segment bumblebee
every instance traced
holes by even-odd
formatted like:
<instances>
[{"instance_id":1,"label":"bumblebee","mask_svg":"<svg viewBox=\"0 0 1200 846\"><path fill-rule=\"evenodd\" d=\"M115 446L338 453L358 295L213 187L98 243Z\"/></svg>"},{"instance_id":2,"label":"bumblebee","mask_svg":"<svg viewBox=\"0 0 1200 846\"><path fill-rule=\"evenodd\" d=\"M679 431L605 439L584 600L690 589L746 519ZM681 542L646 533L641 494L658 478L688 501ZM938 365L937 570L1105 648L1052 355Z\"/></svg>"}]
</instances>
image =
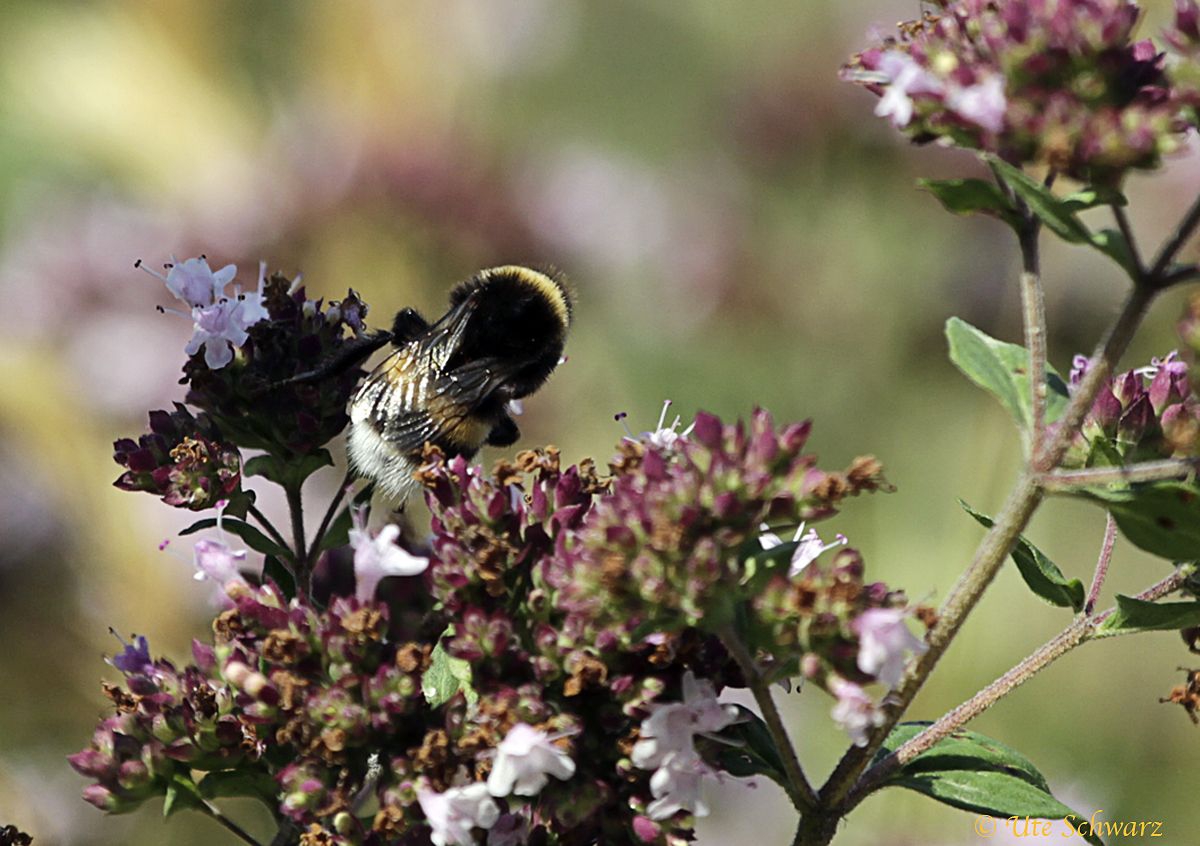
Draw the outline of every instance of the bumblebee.
<instances>
[{"instance_id":1,"label":"bumblebee","mask_svg":"<svg viewBox=\"0 0 1200 846\"><path fill-rule=\"evenodd\" d=\"M449 456L472 457L482 445L507 446L515 442L520 433L511 413L511 403L536 391L559 364L572 316L572 301L560 274L511 265L483 270L451 289L449 310L432 325L410 307L397 313L389 340L397 349L366 377L350 404L349 460L356 473L376 481L381 491L402 502L416 489L414 474L426 443L434 444Z\"/></svg>"}]
</instances>

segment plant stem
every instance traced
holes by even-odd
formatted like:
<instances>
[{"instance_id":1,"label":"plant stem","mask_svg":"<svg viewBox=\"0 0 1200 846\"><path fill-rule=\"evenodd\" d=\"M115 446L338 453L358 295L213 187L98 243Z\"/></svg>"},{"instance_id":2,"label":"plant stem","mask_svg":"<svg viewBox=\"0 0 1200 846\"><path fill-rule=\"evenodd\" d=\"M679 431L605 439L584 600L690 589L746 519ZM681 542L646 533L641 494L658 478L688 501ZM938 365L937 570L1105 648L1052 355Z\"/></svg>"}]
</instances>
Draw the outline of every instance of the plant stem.
<instances>
[{"instance_id":1,"label":"plant stem","mask_svg":"<svg viewBox=\"0 0 1200 846\"><path fill-rule=\"evenodd\" d=\"M1173 573L1146 589L1135 595L1133 598L1144 601L1155 601L1179 589L1194 571L1192 566L1177 568ZM1091 623L1097 626L1115 613L1118 607L1114 606L1092 617Z\"/></svg>"},{"instance_id":2,"label":"plant stem","mask_svg":"<svg viewBox=\"0 0 1200 846\"><path fill-rule=\"evenodd\" d=\"M1047 393L1046 373L1047 365L1046 335L1043 288L1039 274L1036 244L1028 246L1024 235L1022 241L1023 246L1024 268L1020 278L1020 285L1026 346L1030 353L1030 379L1032 398L1032 426L1030 455L1038 455L1045 437L1045 424ZM1036 229L1032 237L1036 240Z\"/></svg>"},{"instance_id":3,"label":"plant stem","mask_svg":"<svg viewBox=\"0 0 1200 846\"><path fill-rule=\"evenodd\" d=\"M1101 589L1106 578L1116 538L1117 524L1110 512L1106 516L1106 525L1104 537L1091 584L1083 609L1084 615L1090 615L1093 610Z\"/></svg>"},{"instance_id":4,"label":"plant stem","mask_svg":"<svg viewBox=\"0 0 1200 846\"><path fill-rule=\"evenodd\" d=\"M958 581L939 610L938 620L927 636L928 649L911 664L897 691L883 706L884 722L871 733L865 746L852 748L846 752L819 793L825 807L838 807L913 700L994 577L1043 497L1039 474L1027 468L1021 474L994 524L980 543L971 564ZM1102 384L1128 345L1155 291L1147 286L1136 286L1128 296L1120 312L1093 354L1086 374L1078 386L1060 422L1032 458L1030 465L1055 468L1073 439Z\"/></svg>"},{"instance_id":5,"label":"plant stem","mask_svg":"<svg viewBox=\"0 0 1200 846\"><path fill-rule=\"evenodd\" d=\"M255 518L267 533L271 539L281 546L287 548L289 545L278 530L255 505L251 504L248 508L248 513Z\"/></svg>"},{"instance_id":6,"label":"plant stem","mask_svg":"<svg viewBox=\"0 0 1200 846\"><path fill-rule=\"evenodd\" d=\"M1076 470L1057 470L1041 475L1039 482L1048 492L1067 491L1085 487L1103 486L1120 483L1134 483L1186 478L1196 472L1198 463L1195 459L1166 459L1121 466L1087 468Z\"/></svg>"},{"instance_id":7,"label":"plant stem","mask_svg":"<svg viewBox=\"0 0 1200 846\"><path fill-rule=\"evenodd\" d=\"M297 583L297 591L300 595L307 596L309 592L309 579L311 571L307 557L303 516L303 505L300 485L287 485L285 489L290 515L292 532L294 541L294 552L297 565L295 576Z\"/></svg>"},{"instance_id":8,"label":"plant stem","mask_svg":"<svg viewBox=\"0 0 1200 846\"><path fill-rule=\"evenodd\" d=\"M753 658L732 626L724 626L719 633L720 639L739 667L762 712L763 718L771 735L781 759L789 783L787 792L795 807L804 815L811 815L818 807L817 796L805 777L793 746L770 692L770 686L759 673Z\"/></svg>"},{"instance_id":9,"label":"plant stem","mask_svg":"<svg viewBox=\"0 0 1200 846\"><path fill-rule=\"evenodd\" d=\"M926 728L869 771L847 796L840 808L842 814L846 814L897 770L966 724L1050 664L1089 639L1101 623L1116 611L1115 606L1091 618L1086 612L1078 616L1061 632L988 686ZM1178 589L1189 575L1185 569L1177 569L1174 573L1139 593L1135 598L1147 601L1156 600ZM1107 556L1112 553L1107 531L1101 557L1107 567Z\"/></svg>"},{"instance_id":10,"label":"plant stem","mask_svg":"<svg viewBox=\"0 0 1200 846\"><path fill-rule=\"evenodd\" d=\"M1172 236L1163 244L1149 272L1149 281L1156 286L1161 285L1166 276L1166 271L1179 251L1195 231L1200 224L1200 197L1199 195L1180 222Z\"/></svg>"},{"instance_id":11,"label":"plant stem","mask_svg":"<svg viewBox=\"0 0 1200 846\"><path fill-rule=\"evenodd\" d=\"M262 846L258 841L222 812L218 807L208 800L202 800L200 807L213 819L246 843L252 846Z\"/></svg>"},{"instance_id":12,"label":"plant stem","mask_svg":"<svg viewBox=\"0 0 1200 846\"><path fill-rule=\"evenodd\" d=\"M1119 229L1129 248L1136 280L1142 280L1145 276L1145 270L1131 225L1123 206L1113 203L1111 208Z\"/></svg>"},{"instance_id":13,"label":"plant stem","mask_svg":"<svg viewBox=\"0 0 1200 846\"><path fill-rule=\"evenodd\" d=\"M317 531L312 540L309 556L312 560L307 561L307 565L310 569L316 567L316 560L319 550L329 526L337 510L346 494L353 479L352 471L348 469L337 492L333 498L322 519Z\"/></svg>"},{"instance_id":14,"label":"plant stem","mask_svg":"<svg viewBox=\"0 0 1200 846\"><path fill-rule=\"evenodd\" d=\"M1180 283L1191 281L1200 277L1200 265L1194 264L1188 264L1186 265L1178 266L1169 272L1164 273L1159 279L1158 285L1160 289L1164 289Z\"/></svg>"},{"instance_id":15,"label":"plant stem","mask_svg":"<svg viewBox=\"0 0 1200 846\"><path fill-rule=\"evenodd\" d=\"M1112 372L1131 340L1146 310L1158 291L1148 285L1138 285L1131 290L1119 314L1089 360L1088 366L1050 440L1044 446L1043 455L1035 465L1049 471L1056 468L1079 429L1083 419L1089 411L1102 383Z\"/></svg>"}]
</instances>

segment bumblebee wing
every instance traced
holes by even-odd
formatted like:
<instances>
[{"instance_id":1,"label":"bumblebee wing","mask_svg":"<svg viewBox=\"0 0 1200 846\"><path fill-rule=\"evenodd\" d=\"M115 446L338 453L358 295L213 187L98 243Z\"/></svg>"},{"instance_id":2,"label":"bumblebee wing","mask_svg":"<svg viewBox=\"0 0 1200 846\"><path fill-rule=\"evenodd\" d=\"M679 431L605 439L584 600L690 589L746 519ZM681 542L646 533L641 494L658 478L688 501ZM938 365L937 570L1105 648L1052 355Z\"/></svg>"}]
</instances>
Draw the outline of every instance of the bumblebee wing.
<instances>
[{"instance_id":1,"label":"bumblebee wing","mask_svg":"<svg viewBox=\"0 0 1200 846\"><path fill-rule=\"evenodd\" d=\"M400 452L416 452L428 441L452 453L473 453L482 443L490 430L490 421L477 417L476 412L502 382L488 375L485 368L469 366L447 373L439 373L438 360L444 354L436 344L427 344L423 340L406 345L380 364L365 380L351 407L351 418L355 423L365 421Z\"/></svg>"}]
</instances>

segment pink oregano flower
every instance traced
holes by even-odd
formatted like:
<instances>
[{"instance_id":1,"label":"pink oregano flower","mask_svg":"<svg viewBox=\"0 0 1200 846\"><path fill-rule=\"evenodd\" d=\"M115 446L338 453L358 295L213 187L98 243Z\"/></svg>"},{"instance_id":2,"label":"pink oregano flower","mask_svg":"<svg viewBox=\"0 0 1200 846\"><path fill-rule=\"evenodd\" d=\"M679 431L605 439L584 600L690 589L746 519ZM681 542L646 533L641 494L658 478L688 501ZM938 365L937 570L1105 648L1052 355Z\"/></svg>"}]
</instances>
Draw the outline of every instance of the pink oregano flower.
<instances>
[{"instance_id":1,"label":"pink oregano flower","mask_svg":"<svg viewBox=\"0 0 1200 846\"><path fill-rule=\"evenodd\" d=\"M243 293L236 286L233 296L226 296L225 289L236 273L236 265L229 264L214 273L203 256L178 262L173 258L166 276L137 262L137 266L164 282L169 291L189 307L190 313L171 309L160 309L192 319L194 326L193 335L184 351L190 356L204 349L205 365L214 370L224 367L232 361L233 350L244 345L248 339L247 328L270 316L263 304L265 274L260 274L257 292L250 294Z\"/></svg>"},{"instance_id":2,"label":"pink oregano flower","mask_svg":"<svg viewBox=\"0 0 1200 846\"><path fill-rule=\"evenodd\" d=\"M706 735L720 731L737 720L738 714L736 706L719 704L711 682L697 679L689 670L683 677L683 701L653 706L652 714L642 722L640 729L641 738L634 746L631 756L632 764L641 769L656 770L650 781L651 792L655 799L646 809L650 819L666 819L681 809L699 816L705 816L709 811L701 796L702 776L716 774L703 760L693 745L696 734Z\"/></svg>"},{"instance_id":3,"label":"pink oregano flower","mask_svg":"<svg viewBox=\"0 0 1200 846\"><path fill-rule=\"evenodd\" d=\"M384 577L417 575L425 571L429 562L428 558L411 554L396 543L400 535L400 528L394 524L386 526L373 536L366 528L362 509L353 509L352 514L353 527L349 532L349 542L354 551L354 569L356 581L356 598L365 602L373 598L377 585Z\"/></svg>"},{"instance_id":4,"label":"pink oregano flower","mask_svg":"<svg viewBox=\"0 0 1200 846\"><path fill-rule=\"evenodd\" d=\"M884 714L861 686L845 680L837 676L831 676L828 682L828 689L837 698L837 703L832 710L831 715L833 719L850 737L855 746L863 746L867 745L869 730L881 725L884 719Z\"/></svg>"},{"instance_id":5,"label":"pink oregano flower","mask_svg":"<svg viewBox=\"0 0 1200 846\"><path fill-rule=\"evenodd\" d=\"M861 613L851 624L851 628L859 635L858 667L862 672L875 677L891 689L899 685L908 659L908 653L921 654L928 650L928 645L912 633L904 623L909 613L904 609L874 608Z\"/></svg>"}]
</instances>

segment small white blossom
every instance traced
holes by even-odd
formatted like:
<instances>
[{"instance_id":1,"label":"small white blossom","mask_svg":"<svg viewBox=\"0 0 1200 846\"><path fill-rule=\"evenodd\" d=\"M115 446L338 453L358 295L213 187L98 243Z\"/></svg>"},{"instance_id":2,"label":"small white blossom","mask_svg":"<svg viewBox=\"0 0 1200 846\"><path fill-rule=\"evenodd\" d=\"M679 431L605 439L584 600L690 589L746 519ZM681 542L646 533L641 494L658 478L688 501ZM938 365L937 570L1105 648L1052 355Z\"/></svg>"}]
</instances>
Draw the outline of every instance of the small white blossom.
<instances>
[{"instance_id":1,"label":"small white blossom","mask_svg":"<svg viewBox=\"0 0 1200 846\"><path fill-rule=\"evenodd\" d=\"M356 596L361 602L373 599L377 584L386 576L407 576L422 573L428 566L428 558L413 555L395 543L401 533L397 525L387 525L373 537L366 528L361 511L355 510L352 515L354 526L349 532L349 541L354 551L354 569L356 581Z\"/></svg>"},{"instance_id":2,"label":"small white blossom","mask_svg":"<svg viewBox=\"0 0 1200 846\"><path fill-rule=\"evenodd\" d=\"M833 720L849 735L855 746L866 746L870 729L882 724L885 716L861 686L835 676L829 680L829 689L838 700L831 713Z\"/></svg>"},{"instance_id":3,"label":"small white blossom","mask_svg":"<svg viewBox=\"0 0 1200 846\"><path fill-rule=\"evenodd\" d=\"M247 555L246 550L234 550L221 541L202 539L194 545L194 562L196 569L194 577L197 581L210 579L223 587L232 582L245 581L241 574L240 565L245 562Z\"/></svg>"},{"instance_id":4,"label":"small white blossom","mask_svg":"<svg viewBox=\"0 0 1200 846\"><path fill-rule=\"evenodd\" d=\"M192 314L194 323L193 336L185 347L185 353L191 357L203 347L206 367L213 370L226 366L233 359L233 349L244 345L248 338L247 327L252 324L246 323L242 314L244 302L226 299L204 308L194 308Z\"/></svg>"},{"instance_id":5,"label":"small white blossom","mask_svg":"<svg viewBox=\"0 0 1200 846\"><path fill-rule=\"evenodd\" d=\"M806 532L806 524L802 522L797 529L792 540L798 543L791 558L788 577L794 578L825 551L847 543L847 538L842 534L837 534L834 541L828 544L822 542L815 529L810 529ZM770 531L766 523L760 525L759 544L766 551L780 546L783 542L779 536Z\"/></svg>"},{"instance_id":6,"label":"small white blossom","mask_svg":"<svg viewBox=\"0 0 1200 846\"><path fill-rule=\"evenodd\" d=\"M683 677L684 701L655 705L650 716L642 722L640 729L641 738L633 748L631 758L634 765L642 769L655 769L661 766L669 755L676 753L695 756L694 735L718 732L737 720L737 707L718 703L711 681L699 680L689 671Z\"/></svg>"},{"instance_id":7,"label":"small white blossom","mask_svg":"<svg viewBox=\"0 0 1200 846\"><path fill-rule=\"evenodd\" d=\"M672 400L665 400L656 428L651 431L645 431L635 436L624 421L628 414L622 412L615 417L626 429L626 440L633 441L639 441L658 448L672 448L680 438L688 438L694 427L694 423L679 431L683 419L677 414L670 425L666 425L666 416Z\"/></svg>"},{"instance_id":8,"label":"small white blossom","mask_svg":"<svg viewBox=\"0 0 1200 846\"><path fill-rule=\"evenodd\" d=\"M566 752L555 745L551 736L524 723L519 723L511 728L497 748L497 755L487 782L490 793L497 798L507 796L511 793L522 796L533 796L538 794L548 782L548 774L565 781L575 773L575 763Z\"/></svg>"},{"instance_id":9,"label":"small white blossom","mask_svg":"<svg viewBox=\"0 0 1200 846\"><path fill-rule=\"evenodd\" d=\"M664 819L682 809L703 817L709 811L701 796L701 786L704 775L714 775L715 771L701 759L693 744L696 734L710 734L720 731L738 719L737 706L719 704L711 681L699 680L689 671L683 677L683 702L655 705L651 715L641 723L641 737L632 750L631 760L639 769L655 769L650 785L655 801L648 806L647 813L652 819Z\"/></svg>"},{"instance_id":10,"label":"small white blossom","mask_svg":"<svg viewBox=\"0 0 1200 846\"><path fill-rule=\"evenodd\" d=\"M162 281L175 296L189 306L188 313L172 309L161 309L192 319L194 326L193 335L184 350L190 357L203 348L206 366L215 370L226 366L233 359L233 350L245 344L248 338L247 329L269 316L263 302L265 277L261 272L257 292L244 295L237 287L232 297L226 296L225 289L236 273L236 265L227 265L216 272L212 271L204 257L177 262L174 258L166 276L140 264L138 266Z\"/></svg>"},{"instance_id":11,"label":"small white blossom","mask_svg":"<svg viewBox=\"0 0 1200 846\"><path fill-rule=\"evenodd\" d=\"M654 820L666 819L682 810L699 817L708 816L709 808L703 797L703 785L706 777L717 773L695 754L672 753L650 779L651 794L655 798L646 808L647 816Z\"/></svg>"},{"instance_id":12,"label":"small white blossom","mask_svg":"<svg viewBox=\"0 0 1200 846\"><path fill-rule=\"evenodd\" d=\"M878 116L890 118L894 127L903 128L911 122L914 111L912 95L928 93L934 94L942 92L942 85L938 78L923 68L909 56L888 51L881 59L879 71L887 77L889 82L874 112Z\"/></svg>"},{"instance_id":13,"label":"small white blossom","mask_svg":"<svg viewBox=\"0 0 1200 846\"><path fill-rule=\"evenodd\" d=\"M907 613L904 609L873 608L864 612L853 621L852 626L859 637L858 668L863 672L876 677L890 688L894 688L900 683L908 657L907 653L921 654L928 649L928 645L912 634L904 623Z\"/></svg>"},{"instance_id":14,"label":"small white blossom","mask_svg":"<svg viewBox=\"0 0 1200 846\"><path fill-rule=\"evenodd\" d=\"M964 119L989 132L1000 133L1004 127L1007 105L1004 76L997 73L987 77L982 81L969 86L952 85L948 87L944 100L946 107Z\"/></svg>"},{"instance_id":15,"label":"small white blossom","mask_svg":"<svg viewBox=\"0 0 1200 846\"><path fill-rule=\"evenodd\" d=\"M480 782L460 787L452 787L442 793L423 788L418 789L417 796L421 809L432 829L431 840L434 846L474 846L475 841L471 832L474 827L489 829L494 825L500 814L498 807L488 792L486 784Z\"/></svg>"},{"instance_id":16,"label":"small white blossom","mask_svg":"<svg viewBox=\"0 0 1200 846\"><path fill-rule=\"evenodd\" d=\"M187 259L180 263L173 257L166 277L148 268L146 270L164 282L172 294L192 308L209 306L225 298L224 289L236 274L236 266L230 263L216 272L212 271L205 257Z\"/></svg>"}]
</instances>

